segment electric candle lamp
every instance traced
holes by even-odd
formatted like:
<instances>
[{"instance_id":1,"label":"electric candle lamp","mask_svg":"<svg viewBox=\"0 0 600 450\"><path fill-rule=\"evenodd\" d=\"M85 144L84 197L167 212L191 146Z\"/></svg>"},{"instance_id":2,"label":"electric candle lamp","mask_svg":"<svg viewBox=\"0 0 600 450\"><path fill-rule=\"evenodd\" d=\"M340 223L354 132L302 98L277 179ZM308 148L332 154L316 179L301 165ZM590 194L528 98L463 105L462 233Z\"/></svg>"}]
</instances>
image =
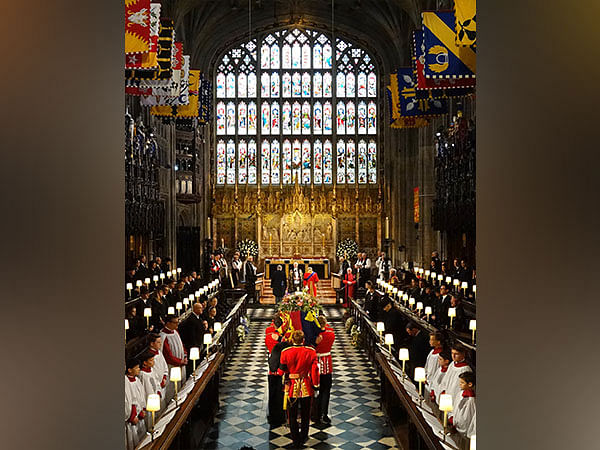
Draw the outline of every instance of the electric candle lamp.
<instances>
[{"instance_id":1,"label":"electric candle lamp","mask_svg":"<svg viewBox=\"0 0 600 450\"><path fill-rule=\"evenodd\" d=\"M398 293L398 289L397 287L393 287L392 291L395 297L397 297Z\"/></svg>"},{"instance_id":2,"label":"electric candle lamp","mask_svg":"<svg viewBox=\"0 0 600 450\"><path fill-rule=\"evenodd\" d=\"M422 276L424 274L424 270L423 268L419 268L419 274Z\"/></svg>"},{"instance_id":3,"label":"electric candle lamp","mask_svg":"<svg viewBox=\"0 0 600 450\"><path fill-rule=\"evenodd\" d=\"M452 282L452 278L451 276L447 276L446 279L446 283L450 283Z\"/></svg>"},{"instance_id":4,"label":"electric candle lamp","mask_svg":"<svg viewBox=\"0 0 600 450\"><path fill-rule=\"evenodd\" d=\"M442 283L441 282L443 281L443 275L441 274L440 273L437 277L438 282Z\"/></svg>"},{"instance_id":5,"label":"electric candle lamp","mask_svg":"<svg viewBox=\"0 0 600 450\"><path fill-rule=\"evenodd\" d=\"M463 289L463 292L466 296L466 291L468 287L468 283L465 281L464 280L461 284L461 289Z\"/></svg>"},{"instance_id":6,"label":"electric candle lamp","mask_svg":"<svg viewBox=\"0 0 600 450\"><path fill-rule=\"evenodd\" d=\"M432 313L432 309L431 306L426 306L425 309L425 314L427 318L427 321L429 321L429 317Z\"/></svg>"},{"instance_id":7,"label":"electric candle lamp","mask_svg":"<svg viewBox=\"0 0 600 450\"><path fill-rule=\"evenodd\" d=\"M404 294L403 294L402 298L404 303L406 303L408 301L408 297L409 298L407 293L406 293Z\"/></svg>"},{"instance_id":8,"label":"electric candle lamp","mask_svg":"<svg viewBox=\"0 0 600 450\"><path fill-rule=\"evenodd\" d=\"M197 290L194 294L195 298L198 299L199 299L199 298L201 294L200 295L200 290Z\"/></svg>"},{"instance_id":9,"label":"electric candle lamp","mask_svg":"<svg viewBox=\"0 0 600 450\"><path fill-rule=\"evenodd\" d=\"M417 302L416 306L416 310L418 311L419 315L423 309L423 303L421 302Z\"/></svg>"},{"instance_id":10,"label":"electric candle lamp","mask_svg":"<svg viewBox=\"0 0 600 450\"><path fill-rule=\"evenodd\" d=\"M475 343L475 337L476 325L476 321L475 319L471 319L469 323L469 328L472 332L472 342Z\"/></svg>"},{"instance_id":11,"label":"electric candle lamp","mask_svg":"<svg viewBox=\"0 0 600 450\"><path fill-rule=\"evenodd\" d=\"M388 345L389 351L391 355L391 351L392 353L391 347L394 342L394 338L392 334L388 333L389 334L385 334L385 344Z\"/></svg>"},{"instance_id":12,"label":"electric candle lamp","mask_svg":"<svg viewBox=\"0 0 600 450\"><path fill-rule=\"evenodd\" d=\"M170 315L174 315L175 313L175 308L171 306L172 307L168 307L168 309L167 314Z\"/></svg>"},{"instance_id":13,"label":"electric candle lamp","mask_svg":"<svg viewBox=\"0 0 600 450\"><path fill-rule=\"evenodd\" d=\"M186 298L183 299L183 304L187 310L189 304L189 300Z\"/></svg>"},{"instance_id":14,"label":"electric candle lamp","mask_svg":"<svg viewBox=\"0 0 600 450\"><path fill-rule=\"evenodd\" d=\"M165 275L162 271L159 276L161 280L161 281L165 279Z\"/></svg>"},{"instance_id":15,"label":"electric candle lamp","mask_svg":"<svg viewBox=\"0 0 600 450\"><path fill-rule=\"evenodd\" d=\"M453 320L455 316L456 318L456 308L454 307L450 307L448 310L448 316L450 319L450 326L452 329Z\"/></svg>"},{"instance_id":16,"label":"electric candle lamp","mask_svg":"<svg viewBox=\"0 0 600 450\"><path fill-rule=\"evenodd\" d=\"M136 283L136 287L140 288L141 287L143 283L142 284L142 280L137 280Z\"/></svg>"},{"instance_id":17,"label":"electric candle lamp","mask_svg":"<svg viewBox=\"0 0 600 450\"><path fill-rule=\"evenodd\" d=\"M196 362L200 357L199 354L199 348L197 347L193 347L191 348L190 349L190 358L193 362L193 376L195 382Z\"/></svg>"},{"instance_id":18,"label":"electric candle lamp","mask_svg":"<svg viewBox=\"0 0 600 450\"><path fill-rule=\"evenodd\" d=\"M153 281L156 283L158 282L159 278L159 276L158 275L154 275L153 277Z\"/></svg>"},{"instance_id":19,"label":"electric candle lamp","mask_svg":"<svg viewBox=\"0 0 600 450\"><path fill-rule=\"evenodd\" d=\"M405 370L405 364L408 359L409 361L409 352L408 348L401 348L399 351L399 358L402 362L403 380L406 375Z\"/></svg>"},{"instance_id":20,"label":"electric candle lamp","mask_svg":"<svg viewBox=\"0 0 600 450\"><path fill-rule=\"evenodd\" d=\"M193 294L189 294L188 297L189 304L192 305L194 302L194 296Z\"/></svg>"},{"instance_id":21,"label":"electric candle lamp","mask_svg":"<svg viewBox=\"0 0 600 450\"><path fill-rule=\"evenodd\" d=\"M431 277L434 282L436 281L437 277L437 273L435 272L431 272Z\"/></svg>"},{"instance_id":22,"label":"electric candle lamp","mask_svg":"<svg viewBox=\"0 0 600 450\"><path fill-rule=\"evenodd\" d=\"M453 282L453 286L457 288L459 286L460 282L460 280L456 279L454 279Z\"/></svg>"},{"instance_id":23,"label":"electric candle lamp","mask_svg":"<svg viewBox=\"0 0 600 450\"><path fill-rule=\"evenodd\" d=\"M222 326L221 322L215 322L213 326L214 331L217 332L221 331L222 330Z\"/></svg>"},{"instance_id":24,"label":"electric candle lamp","mask_svg":"<svg viewBox=\"0 0 600 450\"><path fill-rule=\"evenodd\" d=\"M132 283L128 283L127 282L126 287L129 293L129 297L131 297L131 292L133 288L133 284Z\"/></svg>"},{"instance_id":25,"label":"electric candle lamp","mask_svg":"<svg viewBox=\"0 0 600 450\"><path fill-rule=\"evenodd\" d=\"M418 273L419 268L416 266L415 265L414 270L415 274Z\"/></svg>"},{"instance_id":26,"label":"electric candle lamp","mask_svg":"<svg viewBox=\"0 0 600 450\"><path fill-rule=\"evenodd\" d=\"M170 381L174 382L175 386L175 397L176 405L178 405L178 382L181 381L181 367L172 367L170 371Z\"/></svg>"},{"instance_id":27,"label":"electric candle lamp","mask_svg":"<svg viewBox=\"0 0 600 450\"><path fill-rule=\"evenodd\" d=\"M385 327L384 322L377 322L377 331L379 332L380 338L381 340L383 337L382 335L385 330Z\"/></svg>"},{"instance_id":28,"label":"electric candle lamp","mask_svg":"<svg viewBox=\"0 0 600 450\"><path fill-rule=\"evenodd\" d=\"M444 420L443 424L444 428L444 443L445 441L447 426L447 418L448 412L451 412L453 410L452 397L450 394L441 394L439 402L439 410L444 412Z\"/></svg>"},{"instance_id":29,"label":"electric candle lamp","mask_svg":"<svg viewBox=\"0 0 600 450\"><path fill-rule=\"evenodd\" d=\"M409 305L412 310L414 305L415 305L415 301L414 297L410 297L409 301Z\"/></svg>"},{"instance_id":30,"label":"electric candle lamp","mask_svg":"<svg viewBox=\"0 0 600 450\"><path fill-rule=\"evenodd\" d=\"M182 302L177 302L175 307L178 313L179 316L180 314L180 312L182 308L183 307Z\"/></svg>"},{"instance_id":31,"label":"electric candle lamp","mask_svg":"<svg viewBox=\"0 0 600 450\"><path fill-rule=\"evenodd\" d=\"M177 269L176 268L178 274L180 274L182 270L179 266Z\"/></svg>"},{"instance_id":32,"label":"electric candle lamp","mask_svg":"<svg viewBox=\"0 0 600 450\"><path fill-rule=\"evenodd\" d=\"M470 439L470 450L476 450L476 435L472 435Z\"/></svg>"},{"instance_id":33,"label":"electric candle lamp","mask_svg":"<svg viewBox=\"0 0 600 450\"><path fill-rule=\"evenodd\" d=\"M204 334L203 342L206 346L207 357L208 357L209 349L210 344L212 344L212 335L209 333L205 333L207 334Z\"/></svg>"},{"instance_id":34,"label":"electric candle lamp","mask_svg":"<svg viewBox=\"0 0 600 450\"><path fill-rule=\"evenodd\" d=\"M150 283L150 278L148 277L147 276L144 280L144 284L149 285Z\"/></svg>"},{"instance_id":35,"label":"electric candle lamp","mask_svg":"<svg viewBox=\"0 0 600 450\"><path fill-rule=\"evenodd\" d=\"M147 401L146 410L152 413L152 425L150 430L151 436L153 442L155 423L155 412L160 410L160 398L158 394L148 394Z\"/></svg>"},{"instance_id":36,"label":"electric candle lamp","mask_svg":"<svg viewBox=\"0 0 600 450\"><path fill-rule=\"evenodd\" d=\"M129 323L128 319L125 319L125 330L127 331L129 328Z\"/></svg>"},{"instance_id":37,"label":"electric candle lamp","mask_svg":"<svg viewBox=\"0 0 600 450\"><path fill-rule=\"evenodd\" d=\"M420 404L422 404L422 383L426 381L425 369L422 367L416 367L415 369L414 378L419 384L419 394Z\"/></svg>"},{"instance_id":38,"label":"electric candle lamp","mask_svg":"<svg viewBox=\"0 0 600 450\"><path fill-rule=\"evenodd\" d=\"M425 272L425 276L428 280L429 279L431 272L430 270L426 270Z\"/></svg>"},{"instance_id":39,"label":"electric candle lamp","mask_svg":"<svg viewBox=\"0 0 600 450\"><path fill-rule=\"evenodd\" d=\"M472 288L473 293L476 293L476 285L473 285Z\"/></svg>"},{"instance_id":40,"label":"electric candle lamp","mask_svg":"<svg viewBox=\"0 0 600 450\"><path fill-rule=\"evenodd\" d=\"M147 328L149 328L149 320L152 314L152 309L148 307L146 308L144 308L144 317L146 317L147 324Z\"/></svg>"},{"instance_id":41,"label":"electric candle lamp","mask_svg":"<svg viewBox=\"0 0 600 450\"><path fill-rule=\"evenodd\" d=\"M170 278L172 277L172 271L167 271L167 277Z\"/></svg>"}]
</instances>

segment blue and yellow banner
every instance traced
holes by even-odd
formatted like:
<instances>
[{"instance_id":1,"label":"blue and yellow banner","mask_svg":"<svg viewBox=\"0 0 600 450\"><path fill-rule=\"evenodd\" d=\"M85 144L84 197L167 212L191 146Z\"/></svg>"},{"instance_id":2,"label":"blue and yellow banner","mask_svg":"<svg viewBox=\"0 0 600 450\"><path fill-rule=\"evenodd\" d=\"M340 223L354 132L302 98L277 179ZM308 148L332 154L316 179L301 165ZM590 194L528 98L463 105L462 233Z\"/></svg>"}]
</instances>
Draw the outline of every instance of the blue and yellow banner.
<instances>
[{"instance_id":1,"label":"blue and yellow banner","mask_svg":"<svg viewBox=\"0 0 600 450\"><path fill-rule=\"evenodd\" d=\"M455 30L456 34L456 45L465 47L476 46L476 0L454 0L454 10L456 18Z\"/></svg>"},{"instance_id":2,"label":"blue and yellow banner","mask_svg":"<svg viewBox=\"0 0 600 450\"><path fill-rule=\"evenodd\" d=\"M448 113L448 107L446 99L428 98L418 98L416 87L416 82L412 67L399 68L396 72L390 75L390 86L392 105L392 116L395 120L401 117L423 117L440 115Z\"/></svg>"},{"instance_id":3,"label":"blue and yellow banner","mask_svg":"<svg viewBox=\"0 0 600 450\"><path fill-rule=\"evenodd\" d=\"M392 97L391 86L386 86L386 93L390 110L392 114L390 114L390 127L394 129L417 128L426 126L429 122L429 120L423 117L403 117L393 118L393 112L399 110L393 105Z\"/></svg>"},{"instance_id":4,"label":"blue and yellow banner","mask_svg":"<svg viewBox=\"0 0 600 450\"><path fill-rule=\"evenodd\" d=\"M445 12L422 12L424 40L424 73L426 78L475 78L476 68L476 55L474 47L467 47L457 46L455 29L456 19L453 11Z\"/></svg>"}]
</instances>

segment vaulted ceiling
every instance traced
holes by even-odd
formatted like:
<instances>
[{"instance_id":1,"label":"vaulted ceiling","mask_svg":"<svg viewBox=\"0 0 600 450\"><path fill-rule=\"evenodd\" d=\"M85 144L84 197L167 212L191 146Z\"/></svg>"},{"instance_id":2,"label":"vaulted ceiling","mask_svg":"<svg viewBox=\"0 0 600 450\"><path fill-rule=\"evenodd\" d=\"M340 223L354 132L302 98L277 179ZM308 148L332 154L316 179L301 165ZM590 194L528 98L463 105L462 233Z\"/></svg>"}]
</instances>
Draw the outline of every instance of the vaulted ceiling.
<instances>
[{"instance_id":1,"label":"vaulted ceiling","mask_svg":"<svg viewBox=\"0 0 600 450\"><path fill-rule=\"evenodd\" d=\"M294 25L317 28L331 33L333 16L334 34L343 36L360 44L378 58L381 69L387 74L397 66L410 64L410 32L420 26L420 14L422 10L449 8L452 0L334 0L332 10L332 0L163 0L162 16L174 18L178 39L183 40L185 53L191 55L192 67L208 72L216 56L227 47L248 37L251 22L252 34L268 29Z\"/></svg>"}]
</instances>

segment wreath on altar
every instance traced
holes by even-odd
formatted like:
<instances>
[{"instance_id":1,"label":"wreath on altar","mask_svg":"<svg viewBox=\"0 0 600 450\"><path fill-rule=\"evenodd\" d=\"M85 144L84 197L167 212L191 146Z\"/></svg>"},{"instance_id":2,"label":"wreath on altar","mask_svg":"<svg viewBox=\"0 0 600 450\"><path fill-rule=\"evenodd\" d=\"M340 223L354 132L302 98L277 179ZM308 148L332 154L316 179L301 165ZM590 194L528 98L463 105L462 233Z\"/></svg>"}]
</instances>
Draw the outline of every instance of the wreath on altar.
<instances>
[{"instance_id":1,"label":"wreath on altar","mask_svg":"<svg viewBox=\"0 0 600 450\"><path fill-rule=\"evenodd\" d=\"M278 313L289 313L295 311L301 311L307 313L312 312L316 318L322 313L322 307L319 302L318 299L310 294L306 286L303 291L295 292L287 294L276 306Z\"/></svg>"},{"instance_id":2,"label":"wreath on altar","mask_svg":"<svg viewBox=\"0 0 600 450\"><path fill-rule=\"evenodd\" d=\"M352 259L356 257L358 253L358 245L353 239L347 238L338 243L336 250L336 255L339 259L339 257L343 256L347 259Z\"/></svg>"},{"instance_id":3,"label":"wreath on altar","mask_svg":"<svg viewBox=\"0 0 600 450\"><path fill-rule=\"evenodd\" d=\"M237 245L237 249L242 257L245 258L252 254L253 257L257 257L259 252L258 245L254 240L248 239L244 239L246 240L239 241Z\"/></svg>"}]
</instances>

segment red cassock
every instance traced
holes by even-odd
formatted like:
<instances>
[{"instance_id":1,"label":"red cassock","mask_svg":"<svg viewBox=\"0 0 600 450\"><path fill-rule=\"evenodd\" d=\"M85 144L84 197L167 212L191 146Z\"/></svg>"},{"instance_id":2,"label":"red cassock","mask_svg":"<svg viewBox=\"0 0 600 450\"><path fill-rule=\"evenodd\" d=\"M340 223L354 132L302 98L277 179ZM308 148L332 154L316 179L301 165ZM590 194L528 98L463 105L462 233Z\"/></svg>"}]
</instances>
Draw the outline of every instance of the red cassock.
<instances>
[{"instance_id":1,"label":"red cassock","mask_svg":"<svg viewBox=\"0 0 600 450\"><path fill-rule=\"evenodd\" d=\"M352 273L346 273L343 280L345 287L344 295L345 301L343 305L344 307L348 307L349 299L354 297L354 293L356 285L356 279Z\"/></svg>"},{"instance_id":2,"label":"red cassock","mask_svg":"<svg viewBox=\"0 0 600 450\"><path fill-rule=\"evenodd\" d=\"M335 339L335 335L332 328L326 327L325 331L320 333L321 341L317 344L316 349L319 367L320 375L328 374L332 374L332 364L331 349Z\"/></svg>"},{"instance_id":3,"label":"red cassock","mask_svg":"<svg viewBox=\"0 0 600 450\"><path fill-rule=\"evenodd\" d=\"M282 365L287 365L286 373L289 374L289 380L288 397L293 398L310 397L314 395L313 387L318 387L320 382L320 378L317 354L314 348L302 346L293 346L284 349L281 353L280 361Z\"/></svg>"},{"instance_id":4,"label":"red cassock","mask_svg":"<svg viewBox=\"0 0 600 450\"><path fill-rule=\"evenodd\" d=\"M309 293L316 297L317 293L316 288L316 284L319 280L318 276L315 271L310 273L305 273L304 275L304 279L303 284L306 288L307 284L309 287Z\"/></svg>"}]
</instances>

